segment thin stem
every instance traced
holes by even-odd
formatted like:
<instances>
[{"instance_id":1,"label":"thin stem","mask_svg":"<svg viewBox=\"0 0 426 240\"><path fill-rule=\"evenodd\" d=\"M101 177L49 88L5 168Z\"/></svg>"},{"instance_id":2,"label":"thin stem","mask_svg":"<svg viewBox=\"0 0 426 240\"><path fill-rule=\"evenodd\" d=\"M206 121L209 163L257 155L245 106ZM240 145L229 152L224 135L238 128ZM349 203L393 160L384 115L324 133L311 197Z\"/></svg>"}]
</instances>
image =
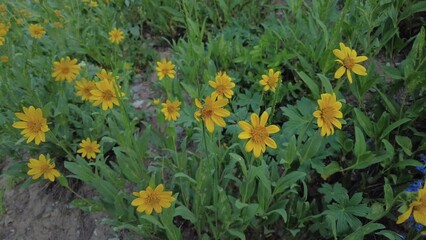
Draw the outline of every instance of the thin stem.
<instances>
[{"instance_id":1,"label":"thin stem","mask_svg":"<svg viewBox=\"0 0 426 240\"><path fill-rule=\"evenodd\" d=\"M56 137L52 132L49 132L49 134L54 141L59 146L72 158L72 160L76 161L76 159L74 155L64 146L62 144Z\"/></svg>"}]
</instances>

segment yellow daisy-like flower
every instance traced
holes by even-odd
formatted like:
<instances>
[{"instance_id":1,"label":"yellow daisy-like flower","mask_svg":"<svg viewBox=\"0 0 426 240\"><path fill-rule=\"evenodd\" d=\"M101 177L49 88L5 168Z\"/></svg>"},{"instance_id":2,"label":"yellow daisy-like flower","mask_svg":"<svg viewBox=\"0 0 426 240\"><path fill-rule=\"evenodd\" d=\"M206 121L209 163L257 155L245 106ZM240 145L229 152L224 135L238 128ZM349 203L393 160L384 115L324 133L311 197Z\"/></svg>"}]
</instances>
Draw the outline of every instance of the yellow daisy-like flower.
<instances>
[{"instance_id":1,"label":"yellow daisy-like flower","mask_svg":"<svg viewBox=\"0 0 426 240\"><path fill-rule=\"evenodd\" d=\"M22 25L23 21L23 19L22 18L18 18L16 21L17 25Z\"/></svg>"},{"instance_id":2,"label":"yellow daisy-like flower","mask_svg":"<svg viewBox=\"0 0 426 240\"><path fill-rule=\"evenodd\" d=\"M153 99L153 105L155 106L159 105L161 101L159 100L161 99Z\"/></svg>"},{"instance_id":3,"label":"yellow daisy-like flower","mask_svg":"<svg viewBox=\"0 0 426 240\"><path fill-rule=\"evenodd\" d=\"M0 22L0 37L3 37L8 33L9 29L9 25L6 24L2 22Z\"/></svg>"},{"instance_id":4,"label":"yellow daisy-like flower","mask_svg":"<svg viewBox=\"0 0 426 240\"><path fill-rule=\"evenodd\" d=\"M111 81L115 81L119 78L114 76L113 77L113 72L108 72L104 69L102 69L100 73L96 73L96 75L99 79L99 80L103 81L101 80L107 80L111 82Z\"/></svg>"},{"instance_id":5,"label":"yellow daisy-like flower","mask_svg":"<svg viewBox=\"0 0 426 240\"><path fill-rule=\"evenodd\" d=\"M55 179L56 178L60 176L60 175L59 171L55 169L55 164L50 162L50 159L46 158L45 155L41 154L38 159L31 158L29 161L30 162L26 165L31 169L26 173L31 176L32 176L32 179L36 179L41 178L42 174L44 179L49 179L52 183Z\"/></svg>"},{"instance_id":6,"label":"yellow daisy-like flower","mask_svg":"<svg viewBox=\"0 0 426 240\"><path fill-rule=\"evenodd\" d=\"M317 101L320 109L315 111L312 115L317 118L317 124L320 129L321 127L321 136L328 136L334 134L334 126L341 130L342 126L338 119L343 118L343 114L340 110L342 106L342 103L336 100L336 95L333 93L332 95L327 93L325 94L321 94L321 98Z\"/></svg>"},{"instance_id":7,"label":"yellow daisy-like flower","mask_svg":"<svg viewBox=\"0 0 426 240\"><path fill-rule=\"evenodd\" d=\"M95 89L96 87L96 86L95 82L91 81L86 80L88 79L83 78L81 81L77 81L75 87L77 91L76 94L77 96L81 96L82 100L85 101L85 100L90 101L90 99L92 96L92 95L90 91Z\"/></svg>"},{"instance_id":8,"label":"yellow daisy-like flower","mask_svg":"<svg viewBox=\"0 0 426 240\"><path fill-rule=\"evenodd\" d=\"M0 61L4 63L7 63L9 60L8 56L3 55L3 56L0 57Z\"/></svg>"},{"instance_id":9,"label":"yellow daisy-like flower","mask_svg":"<svg viewBox=\"0 0 426 240\"><path fill-rule=\"evenodd\" d=\"M113 29L113 30L109 32L109 39L111 43L114 43L119 44L124 38L123 33L120 29L116 28Z\"/></svg>"},{"instance_id":10,"label":"yellow daisy-like flower","mask_svg":"<svg viewBox=\"0 0 426 240\"><path fill-rule=\"evenodd\" d=\"M23 129L21 133L27 139L27 143L28 143L34 140L38 146L41 142L45 142L45 133L49 131L46 118L43 118L43 114L41 109L30 106L29 108L23 107L23 113L19 112L20 113L15 113L16 117L23 121L14 122L12 126L18 129Z\"/></svg>"},{"instance_id":11,"label":"yellow daisy-like flower","mask_svg":"<svg viewBox=\"0 0 426 240\"><path fill-rule=\"evenodd\" d=\"M417 199L410 204L409 207L406 212L399 216L397 220L397 224L400 224L405 221L412 215L413 215L414 221L423 225L426 225L426 182L424 186L424 187L418 191ZM424 233L423 231L422 234Z\"/></svg>"},{"instance_id":12,"label":"yellow daisy-like flower","mask_svg":"<svg viewBox=\"0 0 426 240\"><path fill-rule=\"evenodd\" d=\"M62 58L61 58L59 62L55 61L53 64L53 70L52 77L54 77L56 81L62 81L66 80L70 82L75 79L80 72L80 67L77 63L78 59L72 59L71 61L70 57L66 57L66 59Z\"/></svg>"},{"instance_id":13,"label":"yellow daisy-like flower","mask_svg":"<svg viewBox=\"0 0 426 240\"><path fill-rule=\"evenodd\" d=\"M90 1L89 6L92 7L98 7L98 5L97 1Z\"/></svg>"},{"instance_id":14,"label":"yellow daisy-like flower","mask_svg":"<svg viewBox=\"0 0 426 240\"><path fill-rule=\"evenodd\" d=\"M162 59L162 61L161 62L157 62L157 66L156 71L160 81L161 80L166 76L167 76L171 79L173 79L175 76L175 69L174 71L175 65L170 61L165 60L167 59Z\"/></svg>"},{"instance_id":15,"label":"yellow daisy-like flower","mask_svg":"<svg viewBox=\"0 0 426 240\"><path fill-rule=\"evenodd\" d=\"M235 87L235 83L233 83L231 78L225 73L227 72L218 72L215 78L215 81L209 81L209 85L214 88L216 89L212 94L213 99L214 98L221 98L224 96L229 99L233 97L234 92L231 90Z\"/></svg>"},{"instance_id":16,"label":"yellow daisy-like flower","mask_svg":"<svg viewBox=\"0 0 426 240\"><path fill-rule=\"evenodd\" d=\"M6 39L4 37L0 37L0 46L1 46L5 43Z\"/></svg>"},{"instance_id":17,"label":"yellow daisy-like flower","mask_svg":"<svg viewBox=\"0 0 426 240\"><path fill-rule=\"evenodd\" d=\"M166 120L171 121L176 121L179 116L180 118L180 113L179 113L181 102L178 100L172 102L168 100L167 99L166 103L162 103L162 107L163 107L161 111L164 115Z\"/></svg>"},{"instance_id":18,"label":"yellow daisy-like flower","mask_svg":"<svg viewBox=\"0 0 426 240\"><path fill-rule=\"evenodd\" d=\"M98 153L100 153L100 148L99 150L100 145L96 142L98 141L91 141L90 138L85 139L87 140L82 140L82 141L79 145L81 148L77 150L77 153L79 153L83 156L81 157L85 157L90 160L91 159L96 159L97 152Z\"/></svg>"},{"instance_id":19,"label":"yellow daisy-like flower","mask_svg":"<svg viewBox=\"0 0 426 240\"><path fill-rule=\"evenodd\" d=\"M260 84L264 86L263 91L273 90L271 91L274 92L275 92L276 88L279 83L281 73L280 71L274 72L274 70L269 68L268 75L262 75L262 78L259 82Z\"/></svg>"},{"instance_id":20,"label":"yellow daisy-like flower","mask_svg":"<svg viewBox=\"0 0 426 240\"><path fill-rule=\"evenodd\" d=\"M245 148L246 152L250 152L253 151L255 158L259 157L261 153L263 154L266 150L266 145L272 148L277 148L275 141L268 135L279 132L279 127L275 125L266 126L269 115L265 110L260 117L255 113L251 114L250 121L251 119L251 124L245 121L239 121L238 124L243 131L238 136L239 139L251 139L246 143Z\"/></svg>"},{"instance_id":21,"label":"yellow daisy-like flower","mask_svg":"<svg viewBox=\"0 0 426 240\"><path fill-rule=\"evenodd\" d=\"M29 30L31 37L38 39L40 39L44 36L46 32L43 26L42 26L38 24L30 24Z\"/></svg>"},{"instance_id":22,"label":"yellow daisy-like flower","mask_svg":"<svg viewBox=\"0 0 426 240\"><path fill-rule=\"evenodd\" d=\"M156 213L161 213L163 208L170 208L171 204L176 199L172 195L172 191L164 191L164 187L162 183L154 189L148 186L144 192L144 190L137 192L133 192L133 195L138 197L132 201L130 205L137 207L137 212L144 212L150 216L154 209Z\"/></svg>"},{"instance_id":23,"label":"yellow daisy-like flower","mask_svg":"<svg viewBox=\"0 0 426 240\"><path fill-rule=\"evenodd\" d=\"M340 49L335 49L333 50L333 54L339 59L335 61L342 65L335 73L334 77L339 80L343 75L346 72L348 80L352 85L352 77L351 72L352 70L355 74L363 76L367 75L366 68L361 65L357 63L359 63L367 60L368 58L365 56L357 56L357 52L355 50L351 49L344 44L340 42Z\"/></svg>"},{"instance_id":24,"label":"yellow daisy-like flower","mask_svg":"<svg viewBox=\"0 0 426 240\"><path fill-rule=\"evenodd\" d=\"M198 122L200 115L204 122L208 131L211 133L214 131L214 123L221 127L225 127L226 123L223 118L230 116L230 112L222 107L226 106L228 104L228 100L224 98L220 99L213 98L209 95L205 100L204 106L198 99L195 99L195 105L201 110L197 110L194 114L194 116Z\"/></svg>"},{"instance_id":25,"label":"yellow daisy-like flower","mask_svg":"<svg viewBox=\"0 0 426 240\"><path fill-rule=\"evenodd\" d=\"M96 82L96 89L89 91L92 95L91 100L93 101L93 105L96 106L102 104L102 110L112 109L114 104L115 105L119 106L120 104L118 100L117 95L114 88L114 82L111 82L107 80L103 80L99 82ZM123 92L118 92L119 97L125 96ZM118 86L117 91L119 91L119 87Z\"/></svg>"}]
</instances>

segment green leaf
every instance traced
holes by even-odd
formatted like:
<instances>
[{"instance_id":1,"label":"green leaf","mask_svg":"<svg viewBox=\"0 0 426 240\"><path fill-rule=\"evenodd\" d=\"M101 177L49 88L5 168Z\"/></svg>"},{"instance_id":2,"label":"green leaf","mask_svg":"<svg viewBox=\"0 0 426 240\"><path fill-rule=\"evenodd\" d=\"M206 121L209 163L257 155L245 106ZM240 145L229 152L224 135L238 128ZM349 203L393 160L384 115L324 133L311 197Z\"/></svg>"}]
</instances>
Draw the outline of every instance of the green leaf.
<instances>
[{"instance_id":1,"label":"green leaf","mask_svg":"<svg viewBox=\"0 0 426 240\"><path fill-rule=\"evenodd\" d=\"M282 218L285 223L286 223L288 218L287 213L285 210L286 209L279 208L281 209L276 209L271 211L267 213L268 216L274 213L276 213L280 215L281 215Z\"/></svg>"},{"instance_id":2,"label":"green leaf","mask_svg":"<svg viewBox=\"0 0 426 240\"><path fill-rule=\"evenodd\" d=\"M341 202L345 201L349 199L348 191L339 183L335 183L333 186L327 183L324 183L318 190L318 192L322 193L324 195L324 199L326 203L330 203L333 199L337 202Z\"/></svg>"},{"instance_id":3,"label":"green leaf","mask_svg":"<svg viewBox=\"0 0 426 240\"><path fill-rule=\"evenodd\" d=\"M372 122L371 121L363 112L356 108L352 109L355 113L356 119L361 128L362 128L369 137L374 137L373 128Z\"/></svg>"},{"instance_id":4,"label":"green leaf","mask_svg":"<svg viewBox=\"0 0 426 240\"><path fill-rule=\"evenodd\" d=\"M381 135L380 138L381 139L385 138L391 131L397 128L403 124L408 122L412 120L408 118L404 118L402 119L401 119L393 123L387 127L385 129Z\"/></svg>"},{"instance_id":5,"label":"green leaf","mask_svg":"<svg viewBox=\"0 0 426 240\"><path fill-rule=\"evenodd\" d=\"M293 135L288 143L287 149L286 152L286 156L284 160L284 161L281 162L284 163L287 168L291 168L290 167L292 163L296 158L297 154L296 143L296 139L295 135Z\"/></svg>"},{"instance_id":6,"label":"green leaf","mask_svg":"<svg viewBox=\"0 0 426 240\"><path fill-rule=\"evenodd\" d=\"M66 177L65 177L61 174L58 178L58 182L59 182L61 186L68 187L69 187L69 185Z\"/></svg>"},{"instance_id":7,"label":"green leaf","mask_svg":"<svg viewBox=\"0 0 426 240\"><path fill-rule=\"evenodd\" d=\"M364 136L361 130L356 126L355 127L355 141L354 152L355 156L359 159L361 155L365 153L366 149L366 144Z\"/></svg>"},{"instance_id":8,"label":"green leaf","mask_svg":"<svg viewBox=\"0 0 426 240\"><path fill-rule=\"evenodd\" d=\"M141 214L140 218L149 222L162 229L165 229L162 223L155 217L151 215L144 215L146 214L142 215Z\"/></svg>"},{"instance_id":9,"label":"green leaf","mask_svg":"<svg viewBox=\"0 0 426 240\"><path fill-rule=\"evenodd\" d=\"M196 184L197 183L195 179L192 178L186 174L181 172L179 172L175 174L174 177L175 179L180 178L184 178L188 180L190 182L194 184Z\"/></svg>"},{"instance_id":10,"label":"green leaf","mask_svg":"<svg viewBox=\"0 0 426 240\"><path fill-rule=\"evenodd\" d=\"M369 223L356 230L356 231L344 238L344 240L355 240L364 239L364 236L374 232L378 230L386 228L383 224L377 223Z\"/></svg>"},{"instance_id":11,"label":"green leaf","mask_svg":"<svg viewBox=\"0 0 426 240\"><path fill-rule=\"evenodd\" d=\"M394 199L393 191L391 186L390 185L386 183L384 186L384 190L385 200L386 210L388 210L392 207Z\"/></svg>"},{"instance_id":12,"label":"green leaf","mask_svg":"<svg viewBox=\"0 0 426 240\"><path fill-rule=\"evenodd\" d=\"M280 178L276 184L273 194L273 196L275 195L283 192L297 182L297 181L302 180L306 177L306 173L298 171L294 171L287 174L285 176Z\"/></svg>"},{"instance_id":13,"label":"green leaf","mask_svg":"<svg viewBox=\"0 0 426 240\"><path fill-rule=\"evenodd\" d=\"M384 101L386 109L388 110L391 115L396 116L397 116L398 113L394 103L392 103L390 99L383 93L378 89L377 90L378 92L383 101Z\"/></svg>"},{"instance_id":14,"label":"green leaf","mask_svg":"<svg viewBox=\"0 0 426 240\"><path fill-rule=\"evenodd\" d=\"M330 81L325 75L321 74L317 74L317 75L320 79L322 84L322 86L325 90L326 93L330 93L331 95L333 93L333 89Z\"/></svg>"},{"instance_id":15,"label":"green leaf","mask_svg":"<svg viewBox=\"0 0 426 240\"><path fill-rule=\"evenodd\" d=\"M244 233L239 230L235 229L227 229L228 232L233 236L237 237L242 240L245 240L246 239Z\"/></svg>"},{"instance_id":16,"label":"green leaf","mask_svg":"<svg viewBox=\"0 0 426 240\"><path fill-rule=\"evenodd\" d=\"M182 206L177 207L174 212L174 217L179 216L180 216L184 219L189 220L192 224L196 224L197 223L197 219L195 215L185 206L182 205Z\"/></svg>"},{"instance_id":17,"label":"green leaf","mask_svg":"<svg viewBox=\"0 0 426 240\"><path fill-rule=\"evenodd\" d=\"M300 161L302 163L307 160L309 160L316 155L324 143L324 138L320 136L320 134L318 130L303 146L301 153L302 156Z\"/></svg>"},{"instance_id":18,"label":"green leaf","mask_svg":"<svg viewBox=\"0 0 426 240\"><path fill-rule=\"evenodd\" d=\"M318 85L307 75L302 71L300 72L296 71L296 72L303 81L308 87L311 91L312 94L315 99L319 99L320 98L319 89Z\"/></svg>"},{"instance_id":19,"label":"green leaf","mask_svg":"<svg viewBox=\"0 0 426 240\"><path fill-rule=\"evenodd\" d=\"M401 146L404 152L409 156L413 155L412 154L412 144L411 139L405 136L400 136L398 135L394 138L396 138L396 142L397 142L399 146Z\"/></svg>"}]
</instances>

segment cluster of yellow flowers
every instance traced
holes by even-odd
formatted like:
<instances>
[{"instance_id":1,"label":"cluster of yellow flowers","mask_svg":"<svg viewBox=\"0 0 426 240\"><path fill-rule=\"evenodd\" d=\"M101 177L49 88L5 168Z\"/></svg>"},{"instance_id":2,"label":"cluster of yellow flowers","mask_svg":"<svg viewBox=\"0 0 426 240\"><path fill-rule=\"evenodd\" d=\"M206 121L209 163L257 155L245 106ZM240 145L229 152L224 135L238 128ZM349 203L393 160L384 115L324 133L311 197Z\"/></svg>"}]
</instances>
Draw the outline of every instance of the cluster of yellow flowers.
<instances>
[{"instance_id":1,"label":"cluster of yellow flowers","mask_svg":"<svg viewBox=\"0 0 426 240\"><path fill-rule=\"evenodd\" d=\"M2 46L5 42L6 41L5 37L9 30L9 26L6 24L2 22L0 22L0 46Z\"/></svg>"}]
</instances>

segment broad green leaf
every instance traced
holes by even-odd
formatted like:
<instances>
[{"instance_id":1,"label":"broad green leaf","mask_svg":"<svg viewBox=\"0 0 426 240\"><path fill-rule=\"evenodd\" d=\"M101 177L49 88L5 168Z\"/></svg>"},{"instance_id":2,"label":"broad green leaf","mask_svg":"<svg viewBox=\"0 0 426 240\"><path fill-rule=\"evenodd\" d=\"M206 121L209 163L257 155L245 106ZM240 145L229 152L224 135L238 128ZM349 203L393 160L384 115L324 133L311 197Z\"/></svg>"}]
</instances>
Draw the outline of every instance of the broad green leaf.
<instances>
[{"instance_id":1,"label":"broad green leaf","mask_svg":"<svg viewBox=\"0 0 426 240\"><path fill-rule=\"evenodd\" d=\"M410 139L411 138L409 138L405 136L401 136L397 135L395 138L398 145L402 147L403 151L409 156L413 155L412 154L412 150L411 152L412 147L412 143Z\"/></svg>"},{"instance_id":2,"label":"broad green leaf","mask_svg":"<svg viewBox=\"0 0 426 240\"><path fill-rule=\"evenodd\" d=\"M273 195L275 195L283 192L297 182L297 181L302 180L306 177L306 173L297 171L295 171L287 174L283 177L280 178L276 184L275 188L273 192Z\"/></svg>"},{"instance_id":3,"label":"broad green leaf","mask_svg":"<svg viewBox=\"0 0 426 240\"><path fill-rule=\"evenodd\" d=\"M296 72L303 81L308 87L311 91L312 94L315 99L319 99L320 97L319 88L317 84L307 75L302 71L300 72L296 71Z\"/></svg>"},{"instance_id":4,"label":"broad green leaf","mask_svg":"<svg viewBox=\"0 0 426 240\"><path fill-rule=\"evenodd\" d=\"M233 236L237 237L241 240L245 240L246 239L244 233L239 230L235 229L228 229L227 231Z\"/></svg>"},{"instance_id":5,"label":"broad green leaf","mask_svg":"<svg viewBox=\"0 0 426 240\"><path fill-rule=\"evenodd\" d=\"M356 108L352 109L355 113L356 119L361 128L362 128L369 137L374 137L373 129L372 125L373 126L371 121L363 112Z\"/></svg>"},{"instance_id":6,"label":"broad green leaf","mask_svg":"<svg viewBox=\"0 0 426 240\"><path fill-rule=\"evenodd\" d=\"M383 224L377 223L371 223L367 224L358 229L354 232L348 236L343 239L345 240L355 240L364 239L364 236L379 230L386 228Z\"/></svg>"},{"instance_id":7,"label":"broad green leaf","mask_svg":"<svg viewBox=\"0 0 426 240\"><path fill-rule=\"evenodd\" d=\"M386 183L384 186L384 192L385 198L386 210L388 210L392 207L394 199L393 191L391 186L390 185Z\"/></svg>"},{"instance_id":8,"label":"broad green leaf","mask_svg":"<svg viewBox=\"0 0 426 240\"><path fill-rule=\"evenodd\" d=\"M286 156L283 162L286 166L288 168L290 167L292 163L296 158L297 154L296 141L296 137L293 135L288 143L287 149L286 152Z\"/></svg>"},{"instance_id":9,"label":"broad green leaf","mask_svg":"<svg viewBox=\"0 0 426 240\"><path fill-rule=\"evenodd\" d=\"M285 209L276 209L274 210L273 210L267 213L267 215L270 215L274 213L279 213L277 214L281 215L282 218L285 223L287 222L287 211L286 213Z\"/></svg>"},{"instance_id":10,"label":"broad green leaf","mask_svg":"<svg viewBox=\"0 0 426 240\"><path fill-rule=\"evenodd\" d=\"M362 132L359 128L355 126L355 141L354 152L358 159L359 159L361 155L365 153L366 149L366 144L364 136Z\"/></svg>"},{"instance_id":11,"label":"broad green leaf","mask_svg":"<svg viewBox=\"0 0 426 240\"><path fill-rule=\"evenodd\" d=\"M408 122L412 120L408 118L404 118L402 119L401 119L393 123L387 127L385 129L381 135L380 138L381 139L385 138L391 131Z\"/></svg>"},{"instance_id":12,"label":"broad green leaf","mask_svg":"<svg viewBox=\"0 0 426 240\"><path fill-rule=\"evenodd\" d=\"M184 219L189 220L192 224L196 224L197 223L197 219L195 215L185 206L182 205L182 206L177 207L174 212L174 217L179 216L180 216Z\"/></svg>"}]
</instances>

